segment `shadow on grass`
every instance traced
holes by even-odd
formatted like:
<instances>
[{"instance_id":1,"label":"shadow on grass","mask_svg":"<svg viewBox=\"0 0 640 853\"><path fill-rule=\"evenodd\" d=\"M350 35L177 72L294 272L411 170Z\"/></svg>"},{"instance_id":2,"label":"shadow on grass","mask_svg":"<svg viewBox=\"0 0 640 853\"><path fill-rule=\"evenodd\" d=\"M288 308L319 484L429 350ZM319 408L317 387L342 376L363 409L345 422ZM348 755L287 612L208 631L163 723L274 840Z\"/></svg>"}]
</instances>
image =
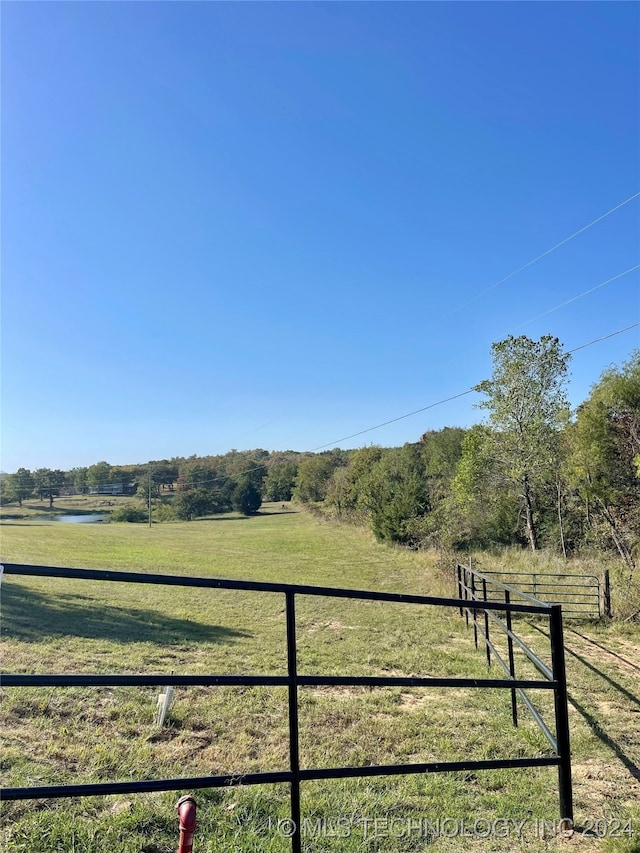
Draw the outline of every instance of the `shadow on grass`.
<instances>
[{"instance_id":1,"label":"shadow on grass","mask_svg":"<svg viewBox=\"0 0 640 853\"><path fill-rule=\"evenodd\" d=\"M624 752L622 748L603 728L601 724L596 717L577 701L573 695L569 694L568 700L582 716L596 737L613 751L617 757L629 772L633 778L640 781L640 767Z\"/></svg>"},{"instance_id":2,"label":"shadow on grass","mask_svg":"<svg viewBox=\"0 0 640 853\"><path fill-rule=\"evenodd\" d=\"M640 706L640 697L631 692L617 681L612 678L581 655L570 648L565 642L564 648L566 653L572 656L593 673L605 681L628 700L636 705ZM530 624L533 628L548 638L550 634L537 626Z\"/></svg>"},{"instance_id":3,"label":"shadow on grass","mask_svg":"<svg viewBox=\"0 0 640 853\"><path fill-rule=\"evenodd\" d=\"M245 521L255 516L214 516L210 517L203 517L197 518L190 520L193 522L205 523L210 522L232 522Z\"/></svg>"},{"instance_id":4,"label":"shadow on grass","mask_svg":"<svg viewBox=\"0 0 640 853\"><path fill-rule=\"evenodd\" d=\"M640 780L640 767L630 758L617 741L608 734L600 720L577 700L571 691L568 692L568 700L581 715L595 736L604 744L611 749L629 772L633 778ZM565 644L564 648L566 653L572 656L597 677L601 678L627 700L640 706L640 698L634 694L594 665L584 657L573 650ZM536 626L531 625L537 630L548 638L548 633ZM595 682L593 691L597 692L597 687Z\"/></svg>"},{"instance_id":5,"label":"shadow on grass","mask_svg":"<svg viewBox=\"0 0 640 853\"><path fill-rule=\"evenodd\" d=\"M571 628L568 630L580 637L586 641L602 650L608 654L618 659L627 665L639 671L640 671L640 666L632 662L625 657L613 651L612 650L579 632Z\"/></svg>"},{"instance_id":6,"label":"shadow on grass","mask_svg":"<svg viewBox=\"0 0 640 853\"><path fill-rule=\"evenodd\" d=\"M29 642L39 642L46 638L77 637L131 642L178 643L182 641L197 642L231 642L235 639L253 636L249 633L206 623L174 618L153 610L121 607L107 604L102 600L79 594L48 595L5 580L2 590L3 637Z\"/></svg>"},{"instance_id":7,"label":"shadow on grass","mask_svg":"<svg viewBox=\"0 0 640 853\"><path fill-rule=\"evenodd\" d=\"M259 518L265 516L275 516L291 514L296 514L296 510L268 511L264 511L260 510L255 513L245 515L229 516L225 515L221 516L210 516L192 519L193 521L202 522L244 521Z\"/></svg>"}]
</instances>

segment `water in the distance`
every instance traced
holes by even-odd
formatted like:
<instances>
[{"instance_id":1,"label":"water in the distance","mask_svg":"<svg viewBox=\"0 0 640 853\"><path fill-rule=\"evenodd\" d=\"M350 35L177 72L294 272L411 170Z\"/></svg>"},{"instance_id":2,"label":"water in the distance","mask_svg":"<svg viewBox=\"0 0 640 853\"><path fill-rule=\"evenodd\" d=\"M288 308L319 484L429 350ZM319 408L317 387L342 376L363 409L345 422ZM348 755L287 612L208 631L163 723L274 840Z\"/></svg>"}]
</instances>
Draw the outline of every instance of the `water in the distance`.
<instances>
[{"instance_id":1,"label":"water in the distance","mask_svg":"<svg viewBox=\"0 0 640 853\"><path fill-rule=\"evenodd\" d=\"M47 520L52 520L67 523L94 523L103 522L108 519L108 513L94 513L88 514L76 515L62 515L49 517Z\"/></svg>"}]
</instances>

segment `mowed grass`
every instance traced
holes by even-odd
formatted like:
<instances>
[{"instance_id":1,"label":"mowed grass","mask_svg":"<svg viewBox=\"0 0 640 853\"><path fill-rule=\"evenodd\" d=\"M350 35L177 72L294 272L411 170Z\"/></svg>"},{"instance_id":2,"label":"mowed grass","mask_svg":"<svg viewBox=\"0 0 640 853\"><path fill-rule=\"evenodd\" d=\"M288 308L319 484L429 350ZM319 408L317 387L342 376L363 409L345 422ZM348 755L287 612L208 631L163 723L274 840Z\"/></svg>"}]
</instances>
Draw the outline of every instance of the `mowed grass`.
<instances>
[{"instance_id":1,"label":"mowed grass","mask_svg":"<svg viewBox=\"0 0 640 853\"><path fill-rule=\"evenodd\" d=\"M4 689L2 783L13 786L175 777L288 769L287 691L282 688L179 688L166 727L159 731L154 724L157 689L110 688L70 689ZM286 673L284 596L143 585L30 578L6 575L3 581L3 672L157 672L159 688L165 673ZM365 531L326 523L278 503L249 518L231 515L197 522L156 525L68 525L52 522L19 521L2 525L2 558L12 562L288 582L452 596L452 574L442 571L435 556L378 546ZM556 771L552 768L403 776L302 783L304 850L372 851L557 849L569 843L551 829L558 816ZM522 708L519 730L511 727L509 692L500 690L307 688L300 689L300 753L303 768L549 755L549 745ZM297 600L298 668L301 674L441 675L486 677L486 664L457 611L303 596ZM177 845L177 821L173 806L181 792L2 804L6 851L103 851L170 853ZM194 792L199 806L195 851L287 851L291 844L283 834L289 812L288 785L273 785ZM597 732L584 697L581 706L588 716L572 713L572 744L577 768L576 817L587 828L589 820L619 821L600 825L621 839L573 838L586 849L637 849L623 830L634 819L639 830L632 774L615 773L615 787L591 783L597 768L613 767L616 751ZM603 681L599 698L613 706L621 729L633 714L633 668L628 668L626 716L619 716L615 688ZM537 627L525 627L542 652L546 642ZM576 690L586 689L589 679L575 670ZM538 704L550 712L550 697L537 693Z\"/></svg>"}]
</instances>

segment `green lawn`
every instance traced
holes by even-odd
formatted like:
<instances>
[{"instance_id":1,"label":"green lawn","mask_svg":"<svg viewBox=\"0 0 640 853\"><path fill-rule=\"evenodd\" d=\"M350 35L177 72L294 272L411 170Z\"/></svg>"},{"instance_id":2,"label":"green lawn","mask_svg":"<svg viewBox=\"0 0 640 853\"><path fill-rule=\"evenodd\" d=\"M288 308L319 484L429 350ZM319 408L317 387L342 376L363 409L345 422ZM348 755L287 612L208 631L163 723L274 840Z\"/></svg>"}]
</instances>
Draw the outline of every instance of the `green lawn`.
<instances>
[{"instance_id":1,"label":"green lawn","mask_svg":"<svg viewBox=\"0 0 640 853\"><path fill-rule=\"evenodd\" d=\"M157 688L61 689L4 689L2 784L31 785L280 770L288 767L288 720L285 688L178 688L167 726L160 732L154 725ZM129 672L162 673L285 673L284 596L6 576L3 581L3 670L13 672ZM438 595L453 595L452 575L441 570L436 556L378 546L365 531L327 523L276 504L249 519L232 515L188 523L71 525L45 521L8 521L2 525L2 558L7 561L339 586ZM558 816L556 771L552 768L302 783L302 810L306 825L305 850L373 851L558 849L568 840L553 836L552 823ZM549 755L548 744L522 708L520 729L511 728L509 693L501 690L306 688L300 690L301 764L310 767ZM457 611L331 599L301 598L296 606L300 673L486 676L486 665ZM637 765L636 740L625 735L640 702L633 669L611 657L589 669L583 661L594 640L632 661L639 633L628 625L625 629L590 629L587 639L572 636L574 656L567 654L575 704L571 712L577 822L585 829L596 819L609 834L622 834L628 820L635 821L636 841L574 837L581 849L639 849L638 783L631 771ZM103 851L170 853L177 844L176 793L3 804L6 852ZM288 815L288 786L276 785L195 792L199 823L194 851L287 851L291 845L277 830ZM542 649L546 641L537 628L524 628ZM463 819L467 830L476 822L476 837L461 837Z\"/></svg>"}]
</instances>

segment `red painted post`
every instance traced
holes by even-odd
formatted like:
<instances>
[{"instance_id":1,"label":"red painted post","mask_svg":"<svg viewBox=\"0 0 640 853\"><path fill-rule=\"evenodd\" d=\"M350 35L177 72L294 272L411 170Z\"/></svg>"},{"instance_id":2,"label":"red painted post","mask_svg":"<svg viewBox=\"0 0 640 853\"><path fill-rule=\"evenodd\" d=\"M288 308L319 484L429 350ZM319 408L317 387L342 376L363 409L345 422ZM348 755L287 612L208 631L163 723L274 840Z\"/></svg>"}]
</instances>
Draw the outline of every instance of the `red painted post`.
<instances>
[{"instance_id":1,"label":"red painted post","mask_svg":"<svg viewBox=\"0 0 640 853\"><path fill-rule=\"evenodd\" d=\"M196 804L194 799L189 795L182 796L177 804L177 808L180 819L180 835L178 853L192 853L193 843L193 837L196 827Z\"/></svg>"}]
</instances>

